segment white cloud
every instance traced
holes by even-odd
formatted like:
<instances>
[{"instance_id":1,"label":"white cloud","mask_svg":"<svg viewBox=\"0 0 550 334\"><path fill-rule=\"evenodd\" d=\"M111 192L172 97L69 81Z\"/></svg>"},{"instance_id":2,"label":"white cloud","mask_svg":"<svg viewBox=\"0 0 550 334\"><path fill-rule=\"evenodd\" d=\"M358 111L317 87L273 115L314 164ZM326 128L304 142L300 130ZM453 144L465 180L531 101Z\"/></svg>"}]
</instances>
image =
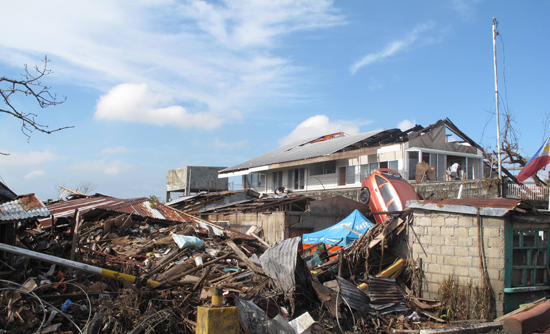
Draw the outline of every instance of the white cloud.
<instances>
[{"instance_id":1,"label":"white cloud","mask_svg":"<svg viewBox=\"0 0 550 334\"><path fill-rule=\"evenodd\" d=\"M32 179L38 177L44 176L45 174L46 173L42 170L36 170L29 173L24 176L24 179Z\"/></svg>"},{"instance_id":2,"label":"white cloud","mask_svg":"<svg viewBox=\"0 0 550 334\"><path fill-rule=\"evenodd\" d=\"M350 73L355 74L361 67L369 65L379 60L384 59L393 55L405 49L414 43L418 39L420 34L434 27L435 26L433 22L429 22L424 24L419 25L412 30L404 39L397 40L392 42L388 44L385 48L378 52L368 54L358 61L353 64L350 68Z\"/></svg>"},{"instance_id":3,"label":"white cloud","mask_svg":"<svg viewBox=\"0 0 550 334\"><path fill-rule=\"evenodd\" d=\"M301 123L287 136L279 140L280 145L283 146L294 142L300 140L316 136L320 136L333 133L342 132L352 135L360 133L360 130L358 126L372 123L372 121L356 121L354 122L338 120L334 121L330 121L328 116L323 115L318 115L311 117Z\"/></svg>"},{"instance_id":4,"label":"white cloud","mask_svg":"<svg viewBox=\"0 0 550 334\"><path fill-rule=\"evenodd\" d=\"M406 119L399 123L397 127L403 131L405 131L415 126L416 124L416 120L413 120L411 121L407 119Z\"/></svg>"},{"instance_id":5,"label":"white cloud","mask_svg":"<svg viewBox=\"0 0 550 334\"><path fill-rule=\"evenodd\" d=\"M49 149L41 152L40 151L18 152L9 152L9 151L0 149L0 152L7 153L10 155L0 155L0 166L29 166L42 164L53 161L58 160L59 156L54 153Z\"/></svg>"},{"instance_id":6,"label":"white cloud","mask_svg":"<svg viewBox=\"0 0 550 334\"><path fill-rule=\"evenodd\" d=\"M113 155L122 154L127 152L130 150L126 147L122 146L117 146L115 147L108 147L104 149L99 153L102 155Z\"/></svg>"},{"instance_id":7,"label":"white cloud","mask_svg":"<svg viewBox=\"0 0 550 334\"><path fill-rule=\"evenodd\" d=\"M141 121L160 125L170 123L162 117L177 121L181 127L204 127L203 119L212 116L211 128L220 124L227 115L233 113L232 119L239 119L236 109L245 113L260 103L266 103L272 99L306 94L296 87L303 82L299 75L304 69L292 64L292 59L281 58L274 53L282 44L283 38L289 34L326 28L345 23L345 19L335 8L332 0L271 1L255 0L209 2L201 0L151 2L147 1L132 2L104 0L74 3L68 0L58 0L48 3L36 1L13 1L4 3L2 9L6 13L25 13L25 25L21 27L18 15L6 15L0 22L0 29L12 32L0 40L0 61L19 67L22 59L35 59L28 64L37 63L46 52L59 79L70 78L71 83L95 88L104 93L113 88L108 94L113 94L119 90L121 84L147 84L149 95L120 100L113 104L117 107L111 118L102 113L104 119L130 120L129 110L138 101L146 101L148 107L139 109ZM48 37L35 33L42 30L48 26Z\"/></svg>"},{"instance_id":8,"label":"white cloud","mask_svg":"<svg viewBox=\"0 0 550 334\"><path fill-rule=\"evenodd\" d=\"M118 160L110 160L105 158L97 160L89 161L85 161L73 164L71 167L72 170L76 170L82 173L89 173L111 175L117 175L130 169L132 165L124 161Z\"/></svg>"},{"instance_id":9,"label":"white cloud","mask_svg":"<svg viewBox=\"0 0 550 334\"><path fill-rule=\"evenodd\" d=\"M207 129L215 128L221 125L224 121L223 117L211 112L188 113L185 108L175 105L168 105L171 99L164 95L152 92L146 84L133 84L128 83L115 86L105 95L101 96L96 106L96 110L95 117L99 119L118 121L136 122L145 123L162 126L167 125L177 125L183 128L189 128L193 127Z\"/></svg>"}]
</instances>

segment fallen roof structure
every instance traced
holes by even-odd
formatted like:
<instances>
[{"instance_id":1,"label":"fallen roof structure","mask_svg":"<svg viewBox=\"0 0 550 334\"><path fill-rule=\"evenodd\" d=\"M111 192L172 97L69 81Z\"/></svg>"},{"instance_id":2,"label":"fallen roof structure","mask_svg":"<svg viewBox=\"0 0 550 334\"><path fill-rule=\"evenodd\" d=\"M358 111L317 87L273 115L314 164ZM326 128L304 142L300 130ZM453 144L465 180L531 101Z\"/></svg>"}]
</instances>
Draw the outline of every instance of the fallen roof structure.
<instances>
[{"instance_id":1,"label":"fallen roof structure","mask_svg":"<svg viewBox=\"0 0 550 334\"><path fill-rule=\"evenodd\" d=\"M0 223L11 223L40 218L47 217L51 214L41 201L33 194L27 194L25 195L21 195L10 201L0 204Z\"/></svg>"},{"instance_id":2,"label":"fallen roof structure","mask_svg":"<svg viewBox=\"0 0 550 334\"><path fill-rule=\"evenodd\" d=\"M93 194L95 195L83 196L79 195L73 196L67 201L59 201L46 206L55 220L74 216L76 210L89 217L101 214L107 212L123 213L130 214L138 219L147 219L159 221L182 222L186 221L183 215L179 212L161 203L156 203L147 198L121 199L101 194ZM52 223L50 218L45 218L38 221L44 226L48 226Z\"/></svg>"}]
</instances>

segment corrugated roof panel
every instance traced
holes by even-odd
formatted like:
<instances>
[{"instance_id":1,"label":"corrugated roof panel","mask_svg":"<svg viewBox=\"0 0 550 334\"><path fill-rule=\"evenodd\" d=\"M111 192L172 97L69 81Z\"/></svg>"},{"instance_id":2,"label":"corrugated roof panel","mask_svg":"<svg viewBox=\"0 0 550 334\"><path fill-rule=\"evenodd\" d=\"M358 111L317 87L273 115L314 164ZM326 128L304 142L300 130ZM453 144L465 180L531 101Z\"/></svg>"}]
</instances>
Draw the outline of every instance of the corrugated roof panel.
<instances>
[{"instance_id":1,"label":"corrugated roof panel","mask_svg":"<svg viewBox=\"0 0 550 334\"><path fill-rule=\"evenodd\" d=\"M41 201L33 194L29 194L27 195L22 195L11 201L0 204L0 221L16 221L43 217L47 217L51 214Z\"/></svg>"},{"instance_id":2,"label":"corrugated roof panel","mask_svg":"<svg viewBox=\"0 0 550 334\"><path fill-rule=\"evenodd\" d=\"M386 130L382 129L351 136L343 137L339 137L319 142L303 145L319 137L314 137L287 145L260 156L231 167L222 170L218 173L226 173L251 168L279 163L287 162L325 156L331 154L349 146L373 136Z\"/></svg>"},{"instance_id":3,"label":"corrugated roof panel","mask_svg":"<svg viewBox=\"0 0 550 334\"><path fill-rule=\"evenodd\" d=\"M81 213L85 213L93 209L98 209L122 213L130 214L146 218L150 218L181 222L187 221L175 210L158 202L153 210L150 206L151 201L147 198L121 199L98 194L89 197L72 199L67 201L53 203L48 205L48 209L55 218L72 216L77 208ZM49 219L40 220L42 225L47 226L51 223Z\"/></svg>"},{"instance_id":4,"label":"corrugated roof panel","mask_svg":"<svg viewBox=\"0 0 550 334\"><path fill-rule=\"evenodd\" d=\"M260 257L260 261L264 271L285 294L294 291L296 283L295 280L295 275L297 255L297 249L301 239L299 236L294 238L285 240L277 245L266 250Z\"/></svg>"},{"instance_id":5,"label":"corrugated roof panel","mask_svg":"<svg viewBox=\"0 0 550 334\"><path fill-rule=\"evenodd\" d=\"M340 291L340 295L345 299L352 309L357 310L361 310L365 307L369 305L370 299L368 295L362 290L358 289L356 285L346 280L339 276L337 276L337 280L339 284Z\"/></svg>"},{"instance_id":6,"label":"corrugated roof panel","mask_svg":"<svg viewBox=\"0 0 550 334\"><path fill-rule=\"evenodd\" d=\"M532 211L534 210L532 206L526 202L518 200L501 198L473 198L469 199L447 199L425 200L415 200L407 201L407 208L420 209L434 211L449 212L476 215L479 207L480 210L480 215L487 216L501 217L518 208L522 209L522 211Z\"/></svg>"}]
</instances>

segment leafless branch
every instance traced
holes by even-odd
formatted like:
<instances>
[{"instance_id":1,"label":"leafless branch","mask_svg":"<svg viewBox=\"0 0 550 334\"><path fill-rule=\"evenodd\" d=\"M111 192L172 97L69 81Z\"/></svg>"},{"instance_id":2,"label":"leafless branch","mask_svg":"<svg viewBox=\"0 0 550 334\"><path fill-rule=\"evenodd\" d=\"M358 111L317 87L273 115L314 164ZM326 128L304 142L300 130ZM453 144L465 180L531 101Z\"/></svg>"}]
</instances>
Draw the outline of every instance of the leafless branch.
<instances>
[{"instance_id":1,"label":"leafless branch","mask_svg":"<svg viewBox=\"0 0 550 334\"><path fill-rule=\"evenodd\" d=\"M57 99L57 95L50 92L51 87L41 82L44 77L54 73L48 67L48 59L46 55L43 61L43 67L36 66L31 69L25 64L21 79L17 80L5 77L0 77L0 84L5 85L4 88L0 87L0 95L2 98L5 106L0 108L0 112L11 115L21 121L21 131L28 139L33 131L37 131L48 134L72 127L74 126L61 127L56 129L49 129L49 126L39 123L36 119L39 115L29 112L25 112L17 108L13 103L11 99L14 94L20 93L35 99L41 108L46 108L50 106L55 106L66 102L66 97L60 100Z\"/></svg>"}]
</instances>

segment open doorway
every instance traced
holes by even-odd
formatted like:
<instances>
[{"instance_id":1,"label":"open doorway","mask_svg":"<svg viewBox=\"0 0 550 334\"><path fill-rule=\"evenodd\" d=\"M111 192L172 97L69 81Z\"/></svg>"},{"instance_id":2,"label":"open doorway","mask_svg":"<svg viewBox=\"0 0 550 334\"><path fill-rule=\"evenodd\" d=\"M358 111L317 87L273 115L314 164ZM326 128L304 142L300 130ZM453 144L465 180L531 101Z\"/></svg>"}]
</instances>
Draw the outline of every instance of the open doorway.
<instances>
[{"instance_id":1,"label":"open doorway","mask_svg":"<svg viewBox=\"0 0 550 334\"><path fill-rule=\"evenodd\" d=\"M458 156L448 155L447 157L446 172L448 181L453 181L462 180L466 169L466 158Z\"/></svg>"}]
</instances>

